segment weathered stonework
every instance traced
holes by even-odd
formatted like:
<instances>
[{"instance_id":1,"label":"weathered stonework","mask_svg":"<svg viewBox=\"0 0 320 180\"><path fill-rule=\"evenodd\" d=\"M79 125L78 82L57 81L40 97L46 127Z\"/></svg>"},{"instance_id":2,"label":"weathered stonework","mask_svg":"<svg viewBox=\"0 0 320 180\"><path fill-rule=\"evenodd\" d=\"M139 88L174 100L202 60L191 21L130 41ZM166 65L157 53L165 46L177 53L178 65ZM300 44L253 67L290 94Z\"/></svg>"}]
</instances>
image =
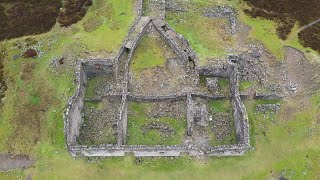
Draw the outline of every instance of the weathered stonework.
<instances>
[{"instance_id":1,"label":"weathered stonework","mask_svg":"<svg viewBox=\"0 0 320 180\"><path fill-rule=\"evenodd\" d=\"M171 28L164 20L151 17L141 17L142 11L142 1L140 0L139 3L138 17L131 28L122 45L118 55L113 59L99 59L84 61L80 61L76 73L76 78L77 89L74 96L70 100L64 113L65 125L65 135L67 147L72 156L124 156L129 153L133 153L136 156L179 156L183 153L187 153L191 156L237 156L242 155L250 148L249 131L249 125L247 113L244 105L240 97L238 71L237 64L229 61L218 66L212 67L198 67L196 55L185 39ZM175 94L159 95L150 96L128 92L129 72L129 65L137 45L150 27L154 28L184 63L186 65L190 62L194 62L195 82L199 82L199 75L203 75L211 77L220 77L229 78L231 87L230 98L234 112L234 121L237 140L237 143L233 145L225 145L202 148L192 144L186 145L173 145L169 146L157 145L127 145L126 139L127 135L127 125L128 101L145 102L182 101L186 101L187 109L186 125L187 124L186 135L191 136L193 132L194 120L196 112L194 98L198 98L216 100L229 98L220 94L206 94L198 92L191 88ZM85 96L87 79L94 76L102 76L107 77L115 73L114 80L117 86L112 93L106 94L104 98L115 96L121 97L120 105L118 108L118 114L116 118L117 140L115 144L103 144L96 146L79 145L77 141L82 120L82 112L84 108ZM99 101L99 99L89 99L92 101ZM204 109L201 114L206 114Z\"/></svg>"}]
</instances>

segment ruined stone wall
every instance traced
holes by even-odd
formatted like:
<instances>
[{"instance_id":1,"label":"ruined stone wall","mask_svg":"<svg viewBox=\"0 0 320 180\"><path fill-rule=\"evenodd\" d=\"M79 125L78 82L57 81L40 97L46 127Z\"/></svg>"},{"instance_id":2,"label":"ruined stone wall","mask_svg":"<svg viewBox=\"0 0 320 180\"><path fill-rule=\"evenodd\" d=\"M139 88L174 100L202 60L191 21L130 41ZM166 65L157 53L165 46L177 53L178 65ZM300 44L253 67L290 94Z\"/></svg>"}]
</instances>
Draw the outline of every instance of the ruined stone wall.
<instances>
[{"instance_id":1,"label":"ruined stone wall","mask_svg":"<svg viewBox=\"0 0 320 180\"><path fill-rule=\"evenodd\" d=\"M222 94L211 94L195 93L190 94L193 96L191 97L198 97L203 99L212 100L219 100L227 98Z\"/></svg>"},{"instance_id":2,"label":"ruined stone wall","mask_svg":"<svg viewBox=\"0 0 320 180\"><path fill-rule=\"evenodd\" d=\"M106 76L106 75L114 73L114 59L105 59L103 60L93 60L83 61L82 63L83 71L85 71L87 78L89 78L99 76Z\"/></svg>"},{"instance_id":3,"label":"ruined stone wall","mask_svg":"<svg viewBox=\"0 0 320 180\"><path fill-rule=\"evenodd\" d=\"M257 99L271 100L282 99L283 97L283 96L278 94L274 92L272 93L256 93L254 98Z\"/></svg>"},{"instance_id":4,"label":"ruined stone wall","mask_svg":"<svg viewBox=\"0 0 320 180\"><path fill-rule=\"evenodd\" d=\"M191 94L188 94L187 97L187 135L190 136L192 135L192 131L194 120L194 102Z\"/></svg>"},{"instance_id":5,"label":"ruined stone wall","mask_svg":"<svg viewBox=\"0 0 320 180\"><path fill-rule=\"evenodd\" d=\"M154 27L156 30L165 41L174 51L178 56L179 58L185 62L185 65L188 61L188 57L187 54L183 51L177 43L177 42L174 41L172 37L168 36L165 31L154 22L153 21ZM171 30L175 32L167 23L166 26L170 28L170 30Z\"/></svg>"},{"instance_id":6,"label":"ruined stone wall","mask_svg":"<svg viewBox=\"0 0 320 180\"><path fill-rule=\"evenodd\" d=\"M131 93L128 93L128 99L132 101L143 102L155 102L168 101L172 101L185 100L187 98L187 94L186 93L176 94L172 94L160 96L153 96L139 95Z\"/></svg>"},{"instance_id":7,"label":"ruined stone wall","mask_svg":"<svg viewBox=\"0 0 320 180\"><path fill-rule=\"evenodd\" d=\"M166 0L166 8L165 6L166 10L173 11L186 12L186 10L183 6L179 5L176 1L175 3L175 0Z\"/></svg>"},{"instance_id":8,"label":"ruined stone wall","mask_svg":"<svg viewBox=\"0 0 320 180\"><path fill-rule=\"evenodd\" d=\"M232 72L232 66L231 66L228 64L223 63L223 64L218 65L214 66L203 66L197 67L197 71L199 74L200 75L210 76L219 77L230 77L230 76Z\"/></svg>"},{"instance_id":9,"label":"ruined stone wall","mask_svg":"<svg viewBox=\"0 0 320 180\"><path fill-rule=\"evenodd\" d=\"M238 80L238 75L237 66L235 63L232 67L232 72L230 77L231 91L231 97L232 105L234 109L234 117L237 140L238 145L242 145L246 147L250 147L249 134L249 126L248 117L245 106L241 100L240 96Z\"/></svg>"},{"instance_id":10,"label":"ruined stone wall","mask_svg":"<svg viewBox=\"0 0 320 180\"><path fill-rule=\"evenodd\" d=\"M82 111L84 104L85 87L87 82L87 78L81 62L80 61L76 71L76 77L77 77L76 81L77 87L75 95L71 97L64 113L64 125L65 137L67 145L68 146L77 144L77 138L79 135L79 128L81 124L82 118Z\"/></svg>"},{"instance_id":11,"label":"ruined stone wall","mask_svg":"<svg viewBox=\"0 0 320 180\"><path fill-rule=\"evenodd\" d=\"M124 156L128 153L133 153L134 156L179 156L183 153L186 153L192 156L200 156L204 155L203 151L195 147L189 146L171 145L173 146L151 145L153 146L141 145L128 145L118 146L102 145L100 146L74 146L70 148L71 154L74 156Z\"/></svg>"},{"instance_id":12,"label":"ruined stone wall","mask_svg":"<svg viewBox=\"0 0 320 180\"><path fill-rule=\"evenodd\" d=\"M212 147L208 149L205 153L209 156L240 156L244 154L247 150L247 147L242 145L238 145L240 144L236 145L224 145Z\"/></svg>"},{"instance_id":13,"label":"ruined stone wall","mask_svg":"<svg viewBox=\"0 0 320 180\"><path fill-rule=\"evenodd\" d=\"M141 22L142 8L142 0L138 0L138 16L129 31L115 59L109 59L93 60L86 62L82 62L77 70L77 90L74 96L70 100L67 108L64 114L65 122L65 130L66 140L69 152L74 156L124 156L128 153L132 153L136 156L179 156L184 153L194 156L201 156L205 155L214 156L236 156L244 154L250 145L247 113L239 95L238 86L238 78L236 65L222 65L214 67L196 67L195 72L202 75L224 77L230 77L232 104L235 110L234 114L237 139L237 145L221 146L217 146L202 150L192 146L178 146L180 145L167 146L155 145L157 146L134 145L126 145L128 100L145 102L148 101L152 102L186 100L187 102L187 132L189 136L192 132L194 109L193 97L198 97L206 99L222 99L226 97L218 94L205 94L194 92L185 92L163 96L147 96L128 93L128 89L129 65L135 50L142 37L147 31L149 26L153 26L155 29L177 54L183 60L188 63L194 52L189 46L185 47L186 53L182 48L171 36L167 35L165 31L152 18L151 20L146 17ZM120 93L114 95L122 97L117 122L117 145L83 146L77 145L76 138L79 134L79 128L81 124L81 112L83 108L86 80L89 77L105 75L113 71L116 72L116 77L117 81L122 88ZM126 46L129 41L133 43L128 50ZM175 33L177 33L168 25L166 26ZM140 21L140 29L136 29Z\"/></svg>"},{"instance_id":14,"label":"ruined stone wall","mask_svg":"<svg viewBox=\"0 0 320 180\"><path fill-rule=\"evenodd\" d=\"M226 6L219 6L217 7L213 7L205 9L204 12L203 16L210 18L213 18L224 17L228 19L230 23L231 29L231 34L236 34L237 30L237 16L234 9L230 7Z\"/></svg>"},{"instance_id":15,"label":"ruined stone wall","mask_svg":"<svg viewBox=\"0 0 320 180\"><path fill-rule=\"evenodd\" d=\"M118 145L122 145L126 143L127 125L127 113L128 101L126 95L123 95L122 97L121 106L119 108L119 113L118 118L119 118L117 122L117 143Z\"/></svg>"}]
</instances>

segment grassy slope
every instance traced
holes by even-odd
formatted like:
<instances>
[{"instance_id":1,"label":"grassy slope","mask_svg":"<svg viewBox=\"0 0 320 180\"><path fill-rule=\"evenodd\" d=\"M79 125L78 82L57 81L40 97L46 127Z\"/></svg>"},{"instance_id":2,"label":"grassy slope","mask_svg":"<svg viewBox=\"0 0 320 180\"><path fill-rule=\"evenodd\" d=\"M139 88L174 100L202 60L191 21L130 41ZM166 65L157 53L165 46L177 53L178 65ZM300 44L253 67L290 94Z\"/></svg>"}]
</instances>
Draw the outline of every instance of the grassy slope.
<instances>
[{"instance_id":1,"label":"grassy slope","mask_svg":"<svg viewBox=\"0 0 320 180\"><path fill-rule=\"evenodd\" d=\"M320 93L309 98L310 105L303 108L297 108L299 102L292 100L284 103L282 110L272 121L254 113L254 103L250 102L246 103L248 110L252 133L252 140L255 150L242 157L210 158L206 160L201 160L184 157L171 160L163 158L143 158L144 162L140 165L135 165L133 157L115 158L110 158L98 160L92 159L98 163L92 163L92 160L80 159L74 160L69 156L64 147L62 112L67 99L72 93L74 89L68 90L72 85L73 74L69 72L62 72L60 76L55 76L47 70L51 59L54 54L60 54L62 50L70 45L74 40L63 35L55 45L51 53L36 63L30 86L39 87L48 87L52 89L51 95L55 97L54 103L45 113L41 114L43 122L41 140L36 149L31 152L23 147L24 139L17 139L15 151L32 155L37 158L37 164L33 168L23 171L15 171L8 173L0 173L0 179L17 179L30 175L37 179L103 179L107 177L114 179L150 179L154 178L161 179L194 179L272 179L271 172L277 175L284 172L286 176L295 179L319 179L320 159L319 155L320 139L319 121L320 107ZM7 151L6 139L11 133L13 128L10 122L14 114L20 111L18 104L29 100L30 91L24 92L25 85L19 78L22 62L31 60L21 59L16 61L10 60L15 51L10 49L10 58L6 62L6 70L11 80L6 95L6 102L0 117L0 152ZM253 23L253 32L259 30L260 37L253 34L253 37L267 44L268 39L260 36L267 36L271 34L264 34L265 30L260 28L261 21L248 19L259 23ZM283 115L286 107L294 108L293 113L288 116ZM93 49L101 49L103 43L96 43L96 45L91 44ZM35 37L39 38L49 36L52 32ZM276 53L280 46L275 45L275 49L270 51ZM282 44L274 38L276 44ZM268 48L274 48L270 42ZM25 94L18 94L21 90ZM40 101L42 96L38 94Z\"/></svg>"},{"instance_id":2,"label":"grassy slope","mask_svg":"<svg viewBox=\"0 0 320 180\"><path fill-rule=\"evenodd\" d=\"M166 18L169 23L177 32L182 34L190 43L193 49L196 51L200 61L199 62L200 65L204 65L208 63L208 59L213 58L220 58L225 59L225 57L228 53L228 48L235 47L235 42L230 33L224 31L225 27L229 27L229 21L225 18L209 18L202 16L203 8L209 7L219 3L220 2L208 1L197 1L193 0L192 5L188 5L190 10L185 13L168 12Z\"/></svg>"},{"instance_id":3,"label":"grassy slope","mask_svg":"<svg viewBox=\"0 0 320 180\"><path fill-rule=\"evenodd\" d=\"M96 29L90 32L85 32L83 26L79 26L79 32L74 35L74 38L78 39L81 43L85 44L90 51L102 51L113 52L118 50L122 41L127 33L132 21L134 20L134 13L132 10L132 4L130 0L110 0L106 1L102 0L96 0L96 3L94 2L92 7L86 16L86 18L77 24L81 24L94 18L100 18L103 24Z\"/></svg>"}]
</instances>

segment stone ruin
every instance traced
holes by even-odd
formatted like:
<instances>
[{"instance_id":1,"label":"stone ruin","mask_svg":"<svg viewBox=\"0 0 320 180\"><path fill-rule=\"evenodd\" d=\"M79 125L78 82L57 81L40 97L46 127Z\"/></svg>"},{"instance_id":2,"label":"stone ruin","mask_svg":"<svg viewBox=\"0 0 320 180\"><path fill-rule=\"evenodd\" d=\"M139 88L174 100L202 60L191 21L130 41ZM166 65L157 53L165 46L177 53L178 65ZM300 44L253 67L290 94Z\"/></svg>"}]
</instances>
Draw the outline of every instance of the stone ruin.
<instances>
[{"instance_id":1,"label":"stone ruin","mask_svg":"<svg viewBox=\"0 0 320 180\"><path fill-rule=\"evenodd\" d=\"M68 150L72 156L124 156L131 153L135 156L179 156L182 154L188 154L191 156L236 156L243 155L250 147L248 116L244 105L240 96L239 87L239 81L237 63L234 56L230 56L225 63L217 66L205 67L198 66L197 60L197 56L184 37L179 34L164 20L165 0L151 0L152 8L158 6L155 3L159 2L161 6L159 16L153 14L153 16L143 16L142 0L139 0L138 16L126 37L117 56L112 59L91 59L84 61L80 61L76 71L76 80L77 88L75 94L70 100L64 113L65 127L65 137ZM190 141L175 145L128 145L127 141L128 133L128 105L130 101L139 102L172 102L181 101L185 103L186 122L186 137L191 139L196 132L196 127L207 127L212 118L209 114L206 106L198 102L197 99L206 100L219 100L223 99L230 100L233 109L234 129L236 137L236 143L228 145L208 146L199 146L196 142ZM181 65L192 69L187 79L191 80L190 86L184 88L180 91L174 93L157 95L158 94L139 94L131 92L129 80L130 79L129 66L137 46L141 39L147 33L157 33L175 53ZM230 85L230 91L227 96L222 94L217 93L203 92L198 89L200 76L204 76L208 77L207 82L208 89L218 89L218 77L229 79ZM107 133L111 140L106 142L102 139L100 144L92 144L90 140L81 143L79 139L87 136L80 129L87 128L87 132L93 129L98 132L105 128L112 129ZM103 85L89 97L86 96L89 80L96 77L103 77ZM169 129L170 133L174 133L172 129L165 124L160 125L149 123L145 128L162 130ZM87 103L101 103L104 105L96 109L89 108L84 105ZM99 133L92 138L100 142ZM100 119L105 123L99 124L94 124ZM90 119L87 123L84 123L84 118Z\"/></svg>"}]
</instances>

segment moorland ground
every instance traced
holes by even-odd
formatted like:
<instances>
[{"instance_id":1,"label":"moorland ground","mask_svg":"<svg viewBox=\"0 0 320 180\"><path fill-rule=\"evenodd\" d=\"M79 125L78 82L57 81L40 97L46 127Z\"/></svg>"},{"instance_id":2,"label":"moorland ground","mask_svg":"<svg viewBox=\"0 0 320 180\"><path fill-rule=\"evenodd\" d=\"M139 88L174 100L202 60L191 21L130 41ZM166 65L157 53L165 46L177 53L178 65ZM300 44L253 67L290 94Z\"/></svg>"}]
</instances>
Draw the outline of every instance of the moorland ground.
<instances>
[{"instance_id":1,"label":"moorland ground","mask_svg":"<svg viewBox=\"0 0 320 180\"><path fill-rule=\"evenodd\" d=\"M280 111L263 113L256 111L256 105L271 103L267 101L254 101L250 100L245 102L249 117L251 130L251 144L254 148L243 157L233 157L198 159L190 157L168 158L143 158L137 159L131 156L115 158L79 158L74 160L68 153L65 147L62 113L69 98L74 93L74 68L78 59L92 57L103 57L115 55L136 15L134 11L135 6L132 0L94 0L92 5L83 19L68 28L62 28L57 24L47 33L5 40L1 42L1 79L1 84L7 84L0 115L0 152L4 153L8 152L27 155L35 159L36 163L29 169L0 173L0 179L13 179L31 177L35 179L93 179L109 177L116 179L149 179L153 178L164 179L170 178L175 179L268 179L277 178L282 176L293 179L319 179L320 159L319 153L320 141L320 103L319 78L313 69L319 62L319 54L314 50L302 46L299 42L297 33L298 23L284 41L277 34L277 22L261 18L253 18L242 11L249 6L240 1L231 1L193 0L186 4L190 10L184 13L180 12L168 12L167 20L173 28L187 38L203 64L219 61L228 53L228 48L234 48L241 52L248 51L243 44L259 42L268 51L266 63L271 67L282 62L290 69L288 75L293 79L303 77L298 87L302 87L297 93L288 95L284 100L280 101L281 107ZM228 23L222 19L210 19L202 16L202 9L206 6L227 5L237 9L240 26L239 35L233 38L228 33ZM284 46L291 46L305 53L308 60L304 63L290 61L293 57ZM36 49L38 53L37 58L28 58L21 56L28 48ZM245 81L240 84L243 91L259 84L255 81L250 82ZM223 110L223 103L213 105ZM304 69L302 76L296 75ZM145 116L138 111L137 116ZM140 69L138 62L136 68Z\"/></svg>"}]
</instances>

